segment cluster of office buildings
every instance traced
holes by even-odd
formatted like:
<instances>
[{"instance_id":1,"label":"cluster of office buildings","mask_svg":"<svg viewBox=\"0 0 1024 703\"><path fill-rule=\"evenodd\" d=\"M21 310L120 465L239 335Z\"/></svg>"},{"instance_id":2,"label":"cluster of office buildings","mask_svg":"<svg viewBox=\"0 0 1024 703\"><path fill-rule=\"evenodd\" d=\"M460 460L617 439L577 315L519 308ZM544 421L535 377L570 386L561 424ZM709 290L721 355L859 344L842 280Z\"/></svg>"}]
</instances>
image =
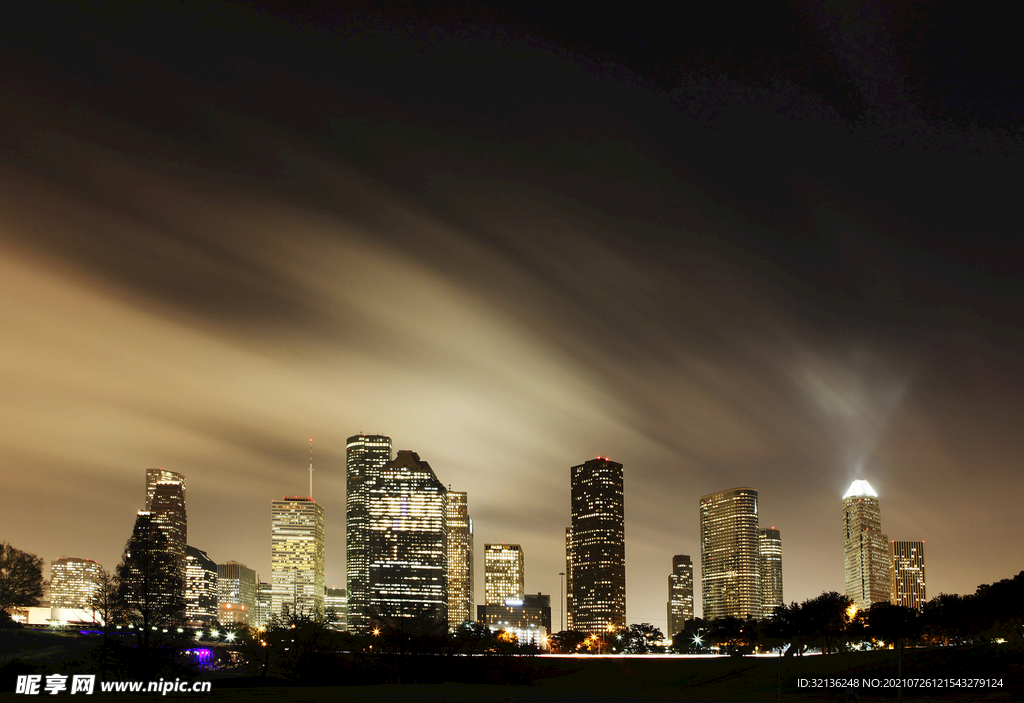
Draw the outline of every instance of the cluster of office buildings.
<instances>
[{"instance_id":1,"label":"cluster of office buildings","mask_svg":"<svg viewBox=\"0 0 1024 703\"><path fill-rule=\"evenodd\" d=\"M184 619L192 626L213 624L262 626L275 617L318 616L338 628L366 634L381 626L412 625L441 632L475 620L542 648L552 628L550 595L526 593L524 553L519 544L484 545L484 604L474 604L473 527L466 493L447 489L415 451L394 451L389 436L359 434L348 438L346 452L346 589L325 587L324 506L308 495L271 500L271 581L264 584L253 570L237 562L216 563L204 551L187 544L186 477L175 471L147 469L145 510L138 511L131 544L143 539L158 544L161 553L155 591L158 597L183 599ZM564 620L559 629L604 633L626 627L623 465L604 456L570 467L571 521L565 532ZM766 618L783 602L781 531L759 526L757 490L737 487L700 498L700 577L704 618ZM843 497L844 543L846 593L859 609L884 600L920 609L925 599L924 542L890 542L882 532L878 497L866 481L857 480ZM61 558L51 565L51 618L84 613L92 607L103 569L91 559ZM694 617L694 564L689 555L675 555L668 580L667 633L670 637Z\"/></svg>"}]
</instances>

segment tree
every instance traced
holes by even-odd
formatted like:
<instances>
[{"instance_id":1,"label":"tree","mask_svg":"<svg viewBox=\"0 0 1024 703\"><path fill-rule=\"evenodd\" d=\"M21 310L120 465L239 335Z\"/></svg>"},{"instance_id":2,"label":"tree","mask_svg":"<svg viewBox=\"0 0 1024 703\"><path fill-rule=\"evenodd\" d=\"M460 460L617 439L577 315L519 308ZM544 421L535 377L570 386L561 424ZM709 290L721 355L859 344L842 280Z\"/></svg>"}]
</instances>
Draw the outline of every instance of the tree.
<instances>
[{"instance_id":1,"label":"tree","mask_svg":"<svg viewBox=\"0 0 1024 703\"><path fill-rule=\"evenodd\" d=\"M908 640L914 640L921 636L921 623L916 609L887 602L874 603L864 616L865 634L873 640L892 644L897 648Z\"/></svg>"},{"instance_id":2,"label":"tree","mask_svg":"<svg viewBox=\"0 0 1024 703\"><path fill-rule=\"evenodd\" d=\"M141 632L141 641L145 650L149 650L154 633L175 627L185 618L184 586L180 572L176 567L176 556L169 551L166 537L148 514L139 514L132 535L127 542L123 559L116 572L116 578L119 586L118 599L123 604L125 618Z\"/></svg>"},{"instance_id":3,"label":"tree","mask_svg":"<svg viewBox=\"0 0 1024 703\"><path fill-rule=\"evenodd\" d=\"M0 610L6 610L13 606L36 606L43 595L42 558L19 550L4 542L0 542Z\"/></svg>"},{"instance_id":4,"label":"tree","mask_svg":"<svg viewBox=\"0 0 1024 703\"><path fill-rule=\"evenodd\" d=\"M854 604L850 598L837 592L823 592L819 597L805 601L801 606L802 619L808 628L810 634L813 638L822 640L822 654L831 653L842 644L850 623L850 607Z\"/></svg>"},{"instance_id":5,"label":"tree","mask_svg":"<svg viewBox=\"0 0 1024 703\"><path fill-rule=\"evenodd\" d=\"M688 620L684 624L684 628L675 634L672 641L671 650L677 654L707 653L709 640L707 627L703 619L697 618Z\"/></svg>"},{"instance_id":6,"label":"tree","mask_svg":"<svg viewBox=\"0 0 1024 703\"><path fill-rule=\"evenodd\" d=\"M100 573L94 578L95 589L89 601L89 606L92 610L103 622L103 631L106 638L110 625L123 613L124 605L120 597L120 585L115 577L106 570L101 568Z\"/></svg>"},{"instance_id":7,"label":"tree","mask_svg":"<svg viewBox=\"0 0 1024 703\"><path fill-rule=\"evenodd\" d=\"M661 630L649 623L631 624L625 631L625 651L629 654L658 652L662 651L659 642L665 638Z\"/></svg>"},{"instance_id":8,"label":"tree","mask_svg":"<svg viewBox=\"0 0 1024 703\"><path fill-rule=\"evenodd\" d=\"M564 630L549 636L548 640L553 653L560 653L564 654L575 653L579 651L585 647L589 636L585 633L571 630Z\"/></svg>"}]
</instances>

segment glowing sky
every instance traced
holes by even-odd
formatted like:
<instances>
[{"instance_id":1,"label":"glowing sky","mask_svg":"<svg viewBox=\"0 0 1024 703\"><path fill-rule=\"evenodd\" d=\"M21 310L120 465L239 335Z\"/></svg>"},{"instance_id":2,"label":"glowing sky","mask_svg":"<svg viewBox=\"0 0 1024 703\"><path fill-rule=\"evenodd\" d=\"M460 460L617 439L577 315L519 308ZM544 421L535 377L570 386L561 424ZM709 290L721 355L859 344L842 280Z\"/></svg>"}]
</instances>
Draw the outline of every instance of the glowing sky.
<instances>
[{"instance_id":1,"label":"glowing sky","mask_svg":"<svg viewBox=\"0 0 1024 703\"><path fill-rule=\"evenodd\" d=\"M159 4L129 16L45 4L12 17L0 95L0 539L47 559L84 556L113 569L144 499L144 468L161 466L188 476L188 542L218 561L242 561L270 580L270 499L307 492L308 437L315 438L314 496L326 508L328 584L344 587L344 438L358 432L390 434L397 449L415 449L453 489L467 491L476 529L478 603L483 597L483 544L521 543L528 591L558 595L569 514L569 466L600 455L625 464L627 619L663 627L672 554L699 556L698 497L741 485L759 490L761 524L782 530L786 601L843 589L841 497L854 479L867 479L879 495L884 530L892 540L925 540L929 595L964 591L1020 572L1024 396L1018 255L1019 142L986 120L993 106L964 93L949 102L946 122L900 87L930 84L883 45L902 47L899 21L855 41L841 29L817 37L835 62L811 88L794 69L757 85L713 62L662 83L628 27L605 39L540 31L505 17L339 17L215 4L209 12ZM951 119L974 110L974 127Z\"/></svg>"}]
</instances>

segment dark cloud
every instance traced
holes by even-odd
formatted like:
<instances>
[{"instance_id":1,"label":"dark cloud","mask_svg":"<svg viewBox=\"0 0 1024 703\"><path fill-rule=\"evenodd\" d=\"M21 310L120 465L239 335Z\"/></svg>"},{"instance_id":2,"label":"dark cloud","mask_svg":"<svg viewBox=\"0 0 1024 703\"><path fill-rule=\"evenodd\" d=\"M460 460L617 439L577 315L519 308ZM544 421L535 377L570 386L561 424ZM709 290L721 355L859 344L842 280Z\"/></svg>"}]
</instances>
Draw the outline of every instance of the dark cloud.
<instances>
[{"instance_id":1,"label":"dark cloud","mask_svg":"<svg viewBox=\"0 0 1024 703\"><path fill-rule=\"evenodd\" d=\"M142 500L144 468L161 465L189 476L190 541L218 560L242 560L269 578L269 499L308 491L307 439L315 437L314 493L327 507L328 571L343 579L344 439L354 432L384 432L431 463L443 483L468 492L479 542L523 543L529 591L557 592L568 513L568 467L599 454L625 463L629 618L661 622L671 554L699 556L697 499L740 484L760 490L762 521L783 530L788 600L842 588L838 500L853 478L868 478L881 495L884 528L892 538L928 540L929 590L962 592L1014 573L1019 530L999 519L1002 543L992 537L992 516L1016 514L1020 403L1020 285L1011 243L1016 139L998 125L952 123L922 97L899 94L900 75L930 86L917 68L883 63L906 40L900 12L847 37L832 14L763 18L783 39L740 23L751 47L706 38L701 59L667 36L632 24L601 35L598 21L572 30L532 13L403 17L323 15L314 21L293 9L215 5L208 10L159 5L117 18L89 6L48 5L10 20L22 37L6 53L0 200L1 452L5 487L19 495L48 495L47 512L82 518L88 528L38 520L37 502L4 510L5 540L46 557L84 556L113 567ZM702 18L713 38L723 25L712 13Z\"/></svg>"}]
</instances>

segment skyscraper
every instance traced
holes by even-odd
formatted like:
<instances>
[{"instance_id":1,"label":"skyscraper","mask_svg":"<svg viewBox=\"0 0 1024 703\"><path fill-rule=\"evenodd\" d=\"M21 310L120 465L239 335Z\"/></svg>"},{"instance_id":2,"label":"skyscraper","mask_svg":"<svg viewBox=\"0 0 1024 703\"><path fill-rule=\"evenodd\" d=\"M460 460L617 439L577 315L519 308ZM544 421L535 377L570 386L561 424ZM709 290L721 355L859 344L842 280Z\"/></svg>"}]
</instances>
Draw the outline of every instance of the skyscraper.
<instances>
[{"instance_id":1,"label":"skyscraper","mask_svg":"<svg viewBox=\"0 0 1024 703\"><path fill-rule=\"evenodd\" d=\"M369 626L368 608L369 604L369 489L379 475L380 469L392 460L392 441L388 436L359 434L348 438L346 452L346 573L348 600L348 626L351 631L366 632Z\"/></svg>"},{"instance_id":2,"label":"skyscraper","mask_svg":"<svg viewBox=\"0 0 1024 703\"><path fill-rule=\"evenodd\" d=\"M889 547L887 538L881 531L880 507L877 495L866 480L855 480L843 497L845 576L846 594L860 610L868 608L874 603L888 601L890 597L889 572Z\"/></svg>"},{"instance_id":3,"label":"skyscraper","mask_svg":"<svg viewBox=\"0 0 1024 703\"><path fill-rule=\"evenodd\" d=\"M685 622L694 618L693 587L693 565L689 555L675 555L672 559L672 572L668 577L669 591L669 599L667 605L667 618L668 628L665 634L670 638L683 629Z\"/></svg>"},{"instance_id":4,"label":"skyscraper","mask_svg":"<svg viewBox=\"0 0 1024 703\"><path fill-rule=\"evenodd\" d=\"M175 580L184 587L186 580L186 571L187 522L185 493L186 479L182 474L162 469L146 469L146 510L149 514L153 523L163 534L166 539L166 548L172 557L172 568L176 571Z\"/></svg>"},{"instance_id":5,"label":"skyscraper","mask_svg":"<svg viewBox=\"0 0 1024 703\"><path fill-rule=\"evenodd\" d=\"M414 452L402 449L394 459L383 466L369 488L369 614L373 621L388 622L403 618L432 619L439 628L447 629L447 492L429 465Z\"/></svg>"},{"instance_id":6,"label":"skyscraper","mask_svg":"<svg viewBox=\"0 0 1024 703\"><path fill-rule=\"evenodd\" d=\"M280 500L272 500L272 590L271 613L278 618L294 615L310 616L324 613L324 508L309 497L285 497Z\"/></svg>"},{"instance_id":7,"label":"skyscraper","mask_svg":"<svg viewBox=\"0 0 1024 703\"><path fill-rule=\"evenodd\" d=\"M570 468L572 526L567 535L567 595L570 627L580 631L603 632L609 627L625 627L626 620L624 518L623 465L602 456Z\"/></svg>"},{"instance_id":8,"label":"skyscraper","mask_svg":"<svg viewBox=\"0 0 1024 703\"><path fill-rule=\"evenodd\" d=\"M497 544L485 544L485 605L503 605L508 600L521 601L525 593L524 560L523 553L520 545Z\"/></svg>"},{"instance_id":9,"label":"skyscraper","mask_svg":"<svg viewBox=\"0 0 1024 703\"><path fill-rule=\"evenodd\" d=\"M701 561L703 612L704 619L758 617L760 613L760 596L761 584L759 575L758 492L749 488L736 488L702 497L700 501Z\"/></svg>"},{"instance_id":10,"label":"skyscraper","mask_svg":"<svg viewBox=\"0 0 1024 703\"><path fill-rule=\"evenodd\" d=\"M782 539L780 531L774 528L761 528L759 532L760 611L760 618L770 618L774 613L775 608L783 604Z\"/></svg>"},{"instance_id":11,"label":"skyscraper","mask_svg":"<svg viewBox=\"0 0 1024 703\"><path fill-rule=\"evenodd\" d=\"M77 558L61 558L51 563L51 587L50 604L52 608L92 610L92 602L100 587L100 581L103 569L101 565L93 560Z\"/></svg>"},{"instance_id":12,"label":"skyscraper","mask_svg":"<svg viewBox=\"0 0 1024 703\"><path fill-rule=\"evenodd\" d=\"M191 546L186 546L185 616L188 624L199 625L218 621L218 584L217 565L205 552Z\"/></svg>"},{"instance_id":13,"label":"skyscraper","mask_svg":"<svg viewBox=\"0 0 1024 703\"><path fill-rule=\"evenodd\" d=\"M894 541L889 543L890 569L890 602L897 605L914 608L920 611L927 599L926 592L924 542Z\"/></svg>"},{"instance_id":14,"label":"skyscraper","mask_svg":"<svg viewBox=\"0 0 1024 703\"><path fill-rule=\"evenodd\" d=\"M166 534L154 520L149 511L139 511L121 563L116 572L123 591L128 621L146 628L177 626L185 616L185 601L184 568L178 569L175 555L168 547Z\"/></svg>"},{"instance_id":15,"label":"skyscraper","mask_svg":"<svg viewBox=\"0 0 1024 703\"><path fill-rule=\"evenodd\" d=\"M473 620L474 614L473 543L473 522L468 512L468 501L466 492L455 492L449 490L447 496L447 514L448 614L450 628L454 629L462 624Z\"/></svg>"}]
</instances>

